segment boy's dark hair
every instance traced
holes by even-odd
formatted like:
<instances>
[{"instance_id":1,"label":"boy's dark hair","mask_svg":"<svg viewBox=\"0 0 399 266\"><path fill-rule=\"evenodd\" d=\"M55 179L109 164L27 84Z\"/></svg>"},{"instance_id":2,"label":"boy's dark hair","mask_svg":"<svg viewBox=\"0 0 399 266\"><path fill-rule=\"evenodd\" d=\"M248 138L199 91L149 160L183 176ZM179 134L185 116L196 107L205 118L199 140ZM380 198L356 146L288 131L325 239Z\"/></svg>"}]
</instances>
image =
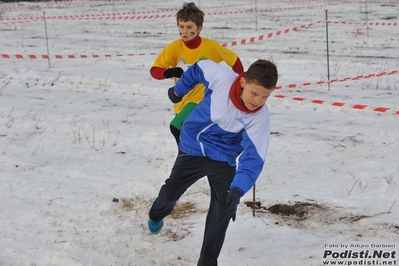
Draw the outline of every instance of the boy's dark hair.
<instances>
[{"instance_id":1,"label":"boy's dark hair","mask_svg":"<svg viewBox=\"0 0 399 266\"><path fill-rule=\"evenodd\" d=\"M183 4L183 8L178 11L176 15L177 25L179 25L179 21L181 20L185 22L189 21L189 20L193 21L196 25L198 27L202 26L204 21L204 12L199 9L195 4L194 2L189 2L191 3L185 3Z\"/></svg>"},{"instance_id":2,"label":"boy's dark hair","mask_svg":"<svg viewBox=\"0 0 399 266\"><path fill-rule=\"evenodd\" d=\"M278 73L276 65L270 61L260 59L251 64L251 65L248 69L245 75L245 81L248 83L255 83L268 89L274 89L276 86L278 79Z\"/></svg>"}]
</instances>

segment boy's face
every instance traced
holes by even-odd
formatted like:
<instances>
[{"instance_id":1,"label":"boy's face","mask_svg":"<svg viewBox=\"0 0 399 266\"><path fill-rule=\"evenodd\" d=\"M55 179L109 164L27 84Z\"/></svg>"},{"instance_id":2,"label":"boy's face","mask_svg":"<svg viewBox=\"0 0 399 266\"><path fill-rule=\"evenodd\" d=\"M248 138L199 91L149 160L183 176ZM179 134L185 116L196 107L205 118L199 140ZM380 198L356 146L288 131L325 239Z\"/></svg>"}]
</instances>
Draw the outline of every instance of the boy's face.
<instances>
[{"instance_id":1,"label":"boy's face","mask_svg":"<svg viewBox=\"0 0 399 266\"><path fill-rule=\"evenodd\" d=\"M201 32L202 28L202 26L198 27L196 25L193 21L190 20L188 21L179 20L178 27L179 32L182 40L185 42L189 41L195 38Z\"/></svg>"},{"instance_id":2,"label":"boy's face","mask_svg":"<svg viewBox=\"0 0 399 266\"><path fill-rule=\"evenodd\" d=\"M273 91L273 89L268 89L262 86L255 83L248 83L246 82L244 77L241 77L240 81L242 89L241 99L244 104L246 108L252 111L264 105L269 97Z\"/></svg>"}]
</instances>

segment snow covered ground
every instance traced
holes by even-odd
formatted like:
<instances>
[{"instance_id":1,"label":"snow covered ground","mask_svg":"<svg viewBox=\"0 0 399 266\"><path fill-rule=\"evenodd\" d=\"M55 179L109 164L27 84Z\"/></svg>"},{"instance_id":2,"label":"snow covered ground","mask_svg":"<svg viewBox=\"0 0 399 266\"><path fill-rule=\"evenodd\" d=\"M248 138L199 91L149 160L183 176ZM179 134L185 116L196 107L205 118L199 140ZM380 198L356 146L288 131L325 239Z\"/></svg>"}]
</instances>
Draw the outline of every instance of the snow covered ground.
<instances>
[{"instance_id":1,"label":"snow covered ground","mask_svg":"<svg viewBox=\"0 0 399 266\"><path fill-rule=\"evenodd\" d=\"M154 236L148 233L146 226L150 204L168 175L177 152L174 140L169 131L169 123L173 116L172 105L166 95L167 88L173 85L171 80L158 81L151 78L149 70L157 54L165 45L178 38L174 15L184 2L175 0L150 1L78 1L43 3L0 3L0 265L46 266L159 265L196 265L201 245L205 217L209 200L206 178L194 185L181 199L174 213L166 218L162 234ZM217 40L237 52L246 68L258 58L274 60L280 70L279 88L268 102L272 121L271 144L264 171L257 181L255 191L257 209L254 217L251 207L253 191L248 192L240 203L236 222L230 225L219 262L223 266L292 266L330 265L330 261L347 265L396 265L399 242L399 69L398 1L243 1L201 0L196 3L206 12L203 36ZM329 69L327 65L327 27L329 43ZM330 24L326 27L326 9ZM46 28L48 36L48 52L46 45ZM47 53L51 60L42 59Z\"/></svg>"}]
</instances>

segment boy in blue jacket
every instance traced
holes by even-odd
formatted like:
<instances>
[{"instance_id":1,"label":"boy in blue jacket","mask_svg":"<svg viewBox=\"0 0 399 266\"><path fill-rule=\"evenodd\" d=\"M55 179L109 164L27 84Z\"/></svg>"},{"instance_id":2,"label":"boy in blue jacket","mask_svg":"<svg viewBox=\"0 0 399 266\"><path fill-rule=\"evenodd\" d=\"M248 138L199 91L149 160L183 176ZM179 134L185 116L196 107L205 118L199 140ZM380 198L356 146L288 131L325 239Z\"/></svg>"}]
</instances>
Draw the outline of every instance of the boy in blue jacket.
<instances>
[{"instance_id":1,"label":"boy in blue jacket","mask_svg":"<svg viewBox=\"0 0 399 266\"><path fill-rule=\"evenodd\" d=\"M197 83L203 83L206 87L204 98L183 123L180 139L178 155L169 177L161 188L158 195L149 212L148 226L151 233L156 234L160 232L163 226L163 219L171 213L177 201L189 187L202 177L207 176L210 186L211 198L205 226L204 237L201 251L197 266L212 266L217 265L217 259L221 251L230 219L235 220L236 211L241 197L254 185L263 168L269 144L270 134L270 125L269 112L265 103L277 84L278 72L275 64L267 60L258 60L251 65L246 72L239 75L229 68L208 60L201 60L190 67L184 73L175 86L169 89L168 94L172 102L179 102Z\"/></svg>"}]
</instances>

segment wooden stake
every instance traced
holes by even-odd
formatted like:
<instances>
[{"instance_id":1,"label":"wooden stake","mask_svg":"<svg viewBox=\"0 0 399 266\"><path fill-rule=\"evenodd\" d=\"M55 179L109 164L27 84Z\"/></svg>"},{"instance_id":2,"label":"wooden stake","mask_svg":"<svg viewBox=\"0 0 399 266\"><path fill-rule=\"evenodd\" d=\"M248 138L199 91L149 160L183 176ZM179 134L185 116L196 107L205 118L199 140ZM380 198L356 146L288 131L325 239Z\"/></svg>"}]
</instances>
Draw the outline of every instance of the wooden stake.
<instances>
[{"instance_id":1,"label":"wooden stake","mask_svg":"<svg viewBox=\"0 0 399 266\"><path fill-rule=\"evenodd\" d=\"M253 215L255 218L255 191L256 187L254 186L257 184L254 184L253 187L253 202L252 206L253 210Z\"/></svg>"}]
</instances>

